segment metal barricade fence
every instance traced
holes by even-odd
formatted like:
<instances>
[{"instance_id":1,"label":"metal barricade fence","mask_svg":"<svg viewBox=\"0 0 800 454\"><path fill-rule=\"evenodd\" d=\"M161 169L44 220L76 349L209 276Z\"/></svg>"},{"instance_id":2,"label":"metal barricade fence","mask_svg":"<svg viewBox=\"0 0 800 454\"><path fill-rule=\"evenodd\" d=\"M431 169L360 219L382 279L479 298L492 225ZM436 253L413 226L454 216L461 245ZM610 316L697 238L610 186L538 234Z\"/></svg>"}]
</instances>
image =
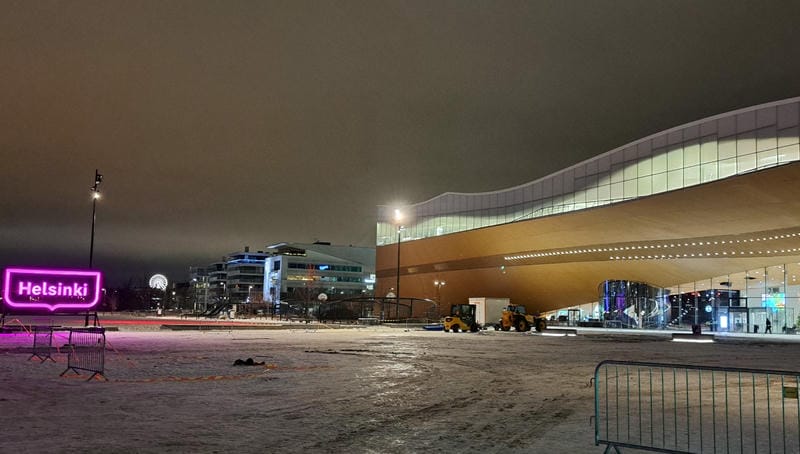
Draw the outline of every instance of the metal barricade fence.
<instances>
[{"instance_id":1,"label":"metal barricade fence","mask_svg":"<svg viewBox=\"0 0 800 454\"><path fill-rule=\"evenodd\" d=\"M606 444L606 452L618 452L624 447L667 453L800 453L800 401L797 396L800 385L800 372L622 361L603 361L597 365L594 376L595 398L595 445Z\"/></svg>"},{"instance_id":2,"label":"metal barricade fence","mask_svg":"<svg viewBox=\"0 0 800 454\"><path fill-rule=\"evenodd\" d=\"M80 370L92 372L87 381L97 376L104 378L104 359L106 338L105 337L105 329L98 327L91 327L87 328L74 328L70 329L68 348L68 360L67 369L61 373L61 376L71 370L78 374Z\"/></svg>"},{"instance_id":3,"label":"metal barricade fence","mask_svg":"<svg viewBox=\"0 0 800 454\"><path fill-rule=\"evenodd\" d=\"M53 326L32 326L31 332L33 337L32 355L28 359L38 358L42 363L49 359L55 363L55 359L51 357L52 348Z\"/></svg>"}]
</instances>

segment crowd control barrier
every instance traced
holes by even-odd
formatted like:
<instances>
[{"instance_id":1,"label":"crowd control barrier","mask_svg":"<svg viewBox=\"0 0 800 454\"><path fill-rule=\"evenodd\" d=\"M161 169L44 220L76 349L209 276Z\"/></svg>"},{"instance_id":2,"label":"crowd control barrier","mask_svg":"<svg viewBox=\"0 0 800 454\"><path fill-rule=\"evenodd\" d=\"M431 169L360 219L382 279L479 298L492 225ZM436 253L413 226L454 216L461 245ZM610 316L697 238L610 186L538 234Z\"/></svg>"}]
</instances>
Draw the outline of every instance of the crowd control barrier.
<instances>
[{"instance_id":1,"label":"crowd control barrier","mask_svg":"<svg viewBox=\"0 0 800 454\"><path fill-rule=\"evenodd\" d=\"M32 326L31 332L33 337L32 355L28 359L38 358L42 363L49 359L55 363L55 359L51 356L52 349L53 327L51 326Z\"/></svg>"},{"instance_id":2,"label":"crowd control barrier","mask_svg":"<svg viewBox=\"0 0 800 454\"><path fill-rule=\"evenodd\" d=\"M87 381L97 376L105 379L104 372L104 367L105 345L106 341L105 334L105 329L100 327L91 327L87 328L73 328L69 330L68 354L67 369L59 375L62 376L71 370L80 376L80 371L92 372Z\"/></svg>"},{"instance_id":3,"label":"crowd control barrier","mask_svg":"<svg viewBox=\"0 0 800 454\"><path fill-rule=\"evenodd\" d=\"M668 453L800 453L800 401L798 395L800 372L623 361L603 361L597 365L593 379L595 391L595 445L606 445L605 453L621 452L621 447Z\"/></svg>"}]
</instances>

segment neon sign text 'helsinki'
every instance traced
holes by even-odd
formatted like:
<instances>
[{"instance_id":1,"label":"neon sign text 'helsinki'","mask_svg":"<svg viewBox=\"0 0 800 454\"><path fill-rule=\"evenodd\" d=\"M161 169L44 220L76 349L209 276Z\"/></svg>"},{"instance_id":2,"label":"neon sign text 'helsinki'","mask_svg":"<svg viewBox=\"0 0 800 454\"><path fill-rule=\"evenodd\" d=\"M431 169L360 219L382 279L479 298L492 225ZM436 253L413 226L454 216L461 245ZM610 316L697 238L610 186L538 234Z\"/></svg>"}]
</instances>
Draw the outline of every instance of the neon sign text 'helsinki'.
<instances>
[{"instance_id":1,"label":"neon sign text 'helsinki'","mask_svg":"<svg viewBox=\"0 0 800 454\"><path fill-rule=\"evenodd\" d=\"M100 296L101 275L99 271L22 268L6 268L4 276L4 288L3 295L5 303L12 308L25 309L48 310L52 312L59 310L75 311L91 309L99 302Z\"/></svg>"}]
</instances>

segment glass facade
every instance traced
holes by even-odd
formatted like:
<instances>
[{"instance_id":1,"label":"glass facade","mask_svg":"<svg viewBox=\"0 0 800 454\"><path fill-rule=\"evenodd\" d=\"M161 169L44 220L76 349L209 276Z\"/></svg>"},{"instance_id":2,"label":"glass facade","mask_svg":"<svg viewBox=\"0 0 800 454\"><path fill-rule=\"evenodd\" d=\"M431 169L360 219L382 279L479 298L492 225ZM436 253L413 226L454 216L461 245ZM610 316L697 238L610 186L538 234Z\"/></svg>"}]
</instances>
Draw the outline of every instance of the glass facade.
<instances>
[{"instance_id":1,"label":"glass facade","mask_svg":"<svg viewBox=\"0 0 800 454\"><path fill-rule=\"evenodd\" d=\"M698 324L715 331L734 332L763 333L769 324L773 333L795 333L800 302L800 263L790 263L758 268L699 281L685 283L666 289L670 293L671 313L670 326L681 327Z\"/></svg>"},{"instance_id":2,"label":"glass facade","mask_svg":"<svg viewBox=\"0 0 800 454\"><path fill-rule=\"evenodd\" d=\"M505 190L483 193L446 193L424 202L406 207L378 206L377 246L396 243L399 231L394 219L396 209L401 210L404 220L400 235L402 241L426 238L611 204L710 182L800 160L799 126L800 122L800 97L786 100L731 112L691 123L634 142L533 182Z\"/></svg>"},{"instance_id":3,"label":"glass facade","mask_svg":"<svg viewBox=\"0 0 800 454\"><path fill-rule=\"evenodd\" d=\"M599 299L603 314L604 326L611 327L653 329L663 328L666 324L666 320L669 313L670 304L665 289L649 285L645 283L620 280L607 280L599 286Z\"/></svg>"}]
</instances>

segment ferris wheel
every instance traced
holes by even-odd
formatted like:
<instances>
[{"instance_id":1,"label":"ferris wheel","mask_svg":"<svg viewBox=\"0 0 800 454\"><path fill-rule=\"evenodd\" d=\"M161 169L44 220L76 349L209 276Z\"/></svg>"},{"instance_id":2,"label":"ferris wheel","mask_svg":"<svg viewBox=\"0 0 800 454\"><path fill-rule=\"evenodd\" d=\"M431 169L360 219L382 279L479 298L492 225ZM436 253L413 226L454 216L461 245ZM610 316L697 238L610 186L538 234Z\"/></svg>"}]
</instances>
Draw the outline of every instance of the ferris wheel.
<instances>
[{"instance_id":1,"label":"ferris wheel","mask_svg":"<svg viewBox=\"0 0 800 454\"><path fill-rule=\"evenodd\" d=\"M160 274L154 274L149 280L149 287L155 289L161 290L163 291L167 289L168 283L167 279L164 275Z\"/></svg>"}]
</instances>

